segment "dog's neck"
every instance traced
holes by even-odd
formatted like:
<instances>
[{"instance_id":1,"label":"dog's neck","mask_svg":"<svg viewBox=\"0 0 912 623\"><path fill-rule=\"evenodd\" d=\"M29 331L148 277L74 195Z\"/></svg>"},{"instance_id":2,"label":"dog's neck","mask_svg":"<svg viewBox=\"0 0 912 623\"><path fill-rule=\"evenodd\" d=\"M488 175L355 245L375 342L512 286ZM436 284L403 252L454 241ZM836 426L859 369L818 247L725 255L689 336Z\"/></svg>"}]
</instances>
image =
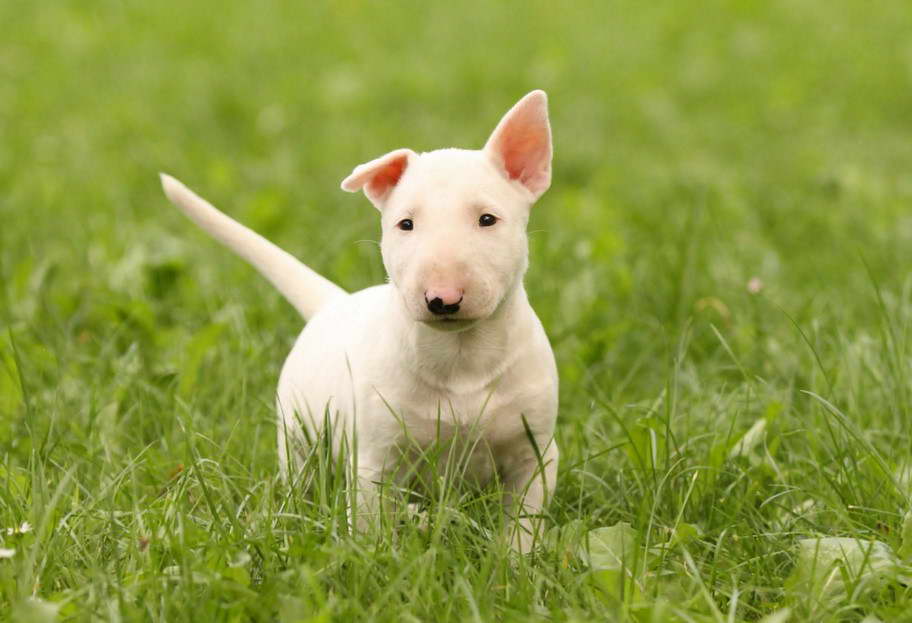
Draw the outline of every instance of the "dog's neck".
<instances>
[{"instance_id":1,"label":"dog's neck","mask_svg":"<svg viewBox=\"0 0 912 623\"><path fill-rule=\"evenodd\" d=\"M422 382L433 387L463 390L481 389L493 383L513 362L520 352L519 347L526 343L530 325L534 327L534 313L529 305L525 290L520 280L510 291L492 315L461 331L442 331L410 318L398 293L394 293L392 304L397 329L394 333L399 340L399 348L405 368L409 370Z\"/></svg>"}]
</instances>

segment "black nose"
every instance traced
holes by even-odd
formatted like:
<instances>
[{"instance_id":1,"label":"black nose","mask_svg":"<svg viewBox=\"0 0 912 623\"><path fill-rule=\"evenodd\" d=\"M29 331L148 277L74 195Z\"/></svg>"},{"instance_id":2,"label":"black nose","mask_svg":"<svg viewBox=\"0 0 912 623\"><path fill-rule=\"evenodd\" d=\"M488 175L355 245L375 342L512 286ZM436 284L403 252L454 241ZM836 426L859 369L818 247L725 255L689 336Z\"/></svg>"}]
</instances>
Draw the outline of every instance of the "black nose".
<instances>
[{"instance_id":1,"label":"black nose","mask_svg":"<svg viewBox=\"0 0 912 623\"><path fill-rule=\"evenodd\" d=\"M426 301L428 309L435 315L441 315L454 313L459 311L461 300L455 303L449 304L445 304L441 298L437 297Z\"/></svg>"}]
</instances>

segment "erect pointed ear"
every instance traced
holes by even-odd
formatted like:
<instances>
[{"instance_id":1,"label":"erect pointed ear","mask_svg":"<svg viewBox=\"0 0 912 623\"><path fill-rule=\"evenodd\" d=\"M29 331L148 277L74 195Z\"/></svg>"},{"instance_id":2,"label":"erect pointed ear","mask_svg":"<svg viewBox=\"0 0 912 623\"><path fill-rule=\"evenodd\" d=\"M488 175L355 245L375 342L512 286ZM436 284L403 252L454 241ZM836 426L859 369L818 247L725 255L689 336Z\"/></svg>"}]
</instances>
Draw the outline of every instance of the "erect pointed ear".
<instances>
[{"instance_id":1,"label":"erect pointed ear","mask_svg":"<svg viewBox=\"0 0 912 623\"><path fill-rule=\"evenodd\" d=\"M552 149L550 125L548 118L547 96L543 90L535 90L523 97L502 119L488 140L484 148L509 179L518 181L530 191L534 201L550 187Z\"/></svg>"},{"instance_id":2,"label":"erect pointed ear","mask_svg":"<svg viewBox=\"0 0 912 623\"><path fill-rule=\"evenodd\" d=\"M412 158L417 157L416 153L409 149L398 149L369 162L357 166L349 176L342 181L341 188L352 193L362 189L371 202L380 209L391 191L399 182Z\"/></svg>"}]
</instances>

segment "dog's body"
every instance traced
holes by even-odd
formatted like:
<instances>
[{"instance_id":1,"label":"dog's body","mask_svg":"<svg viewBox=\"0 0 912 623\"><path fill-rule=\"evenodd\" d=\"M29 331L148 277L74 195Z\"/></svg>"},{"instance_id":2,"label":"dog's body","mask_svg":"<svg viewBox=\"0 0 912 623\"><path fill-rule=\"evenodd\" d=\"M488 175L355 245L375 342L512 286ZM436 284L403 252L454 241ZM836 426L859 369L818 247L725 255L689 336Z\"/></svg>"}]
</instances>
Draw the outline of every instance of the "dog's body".
<instances>
[{"instance_id":1,"label":"dog's body","mask_svg":"<svg viewBox=\"0 0 912 623\"><path fill-rule=\"evenodd\" d=\"M294 464L295 449L324 433L325 422L330 421L336 449L343 438L354 448L359 488L359 512L368 517L377 506L377 483L400 476L408 453L452 438L465 442L466 475L481 484L499 475L505 489L505 510L522 515L513 545L526 552L533 543L540 512L555 484L558 453L553 437L557 408L557 373L551 349L542 326L528 302L521 280L527 265L526 225L529 207L550 184L551 147L545 95L539 91L527 95L504 118L482 151L442 150L421 155L400 149L359 167L343 183L344 190L362 190L382 213L383 237L381 248L391 283L348 294L257 235L223 215L171 177L162 176L167 196L205 229L253 263L296 306L308 322L284 364L278 387L279 449L283 470Z\"/></svg>"}]
</instances>

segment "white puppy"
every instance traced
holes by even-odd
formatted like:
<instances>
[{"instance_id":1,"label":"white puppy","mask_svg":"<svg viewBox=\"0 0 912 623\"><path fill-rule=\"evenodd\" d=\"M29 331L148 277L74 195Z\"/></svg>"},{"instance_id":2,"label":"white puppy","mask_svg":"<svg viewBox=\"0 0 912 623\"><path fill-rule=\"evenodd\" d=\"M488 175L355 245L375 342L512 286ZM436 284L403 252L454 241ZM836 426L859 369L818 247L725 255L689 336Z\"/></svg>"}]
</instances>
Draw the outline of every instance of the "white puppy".
<instances>
[{"instance_id":1,"label":"white puppy","mask_svg":"<svg viewBox=\"0 0 912 623\"><path fill-rule=\"evenodd\" d=\"M278 386L278 446L284 473L308 440L316 439L329 421L337 451L343 438L352 452L353 470L357 475L358 525L362 526L378 509L380 483L401 479L415 450L458 439L466 476L482 484L497 475L505 487L504 510L519 521L510 523L513 546L528 552L538 531L540 513L554 487L559 453L553 438L558 400L558 379L553 355L542 325L528 302L522 281L528 262L526 229L531 205L550 185L552 147L545 92L533 91L506 113L482 150L445 149L421 154L401 148L356 168L341 184L345 191L362 191L381 213L383 260L390 282L349 294L261 237L226 216L170 176L161 175L166 196L200 226L251 263L280 290L308 322L284 364Z\"/></svg>"}]
</instances>

